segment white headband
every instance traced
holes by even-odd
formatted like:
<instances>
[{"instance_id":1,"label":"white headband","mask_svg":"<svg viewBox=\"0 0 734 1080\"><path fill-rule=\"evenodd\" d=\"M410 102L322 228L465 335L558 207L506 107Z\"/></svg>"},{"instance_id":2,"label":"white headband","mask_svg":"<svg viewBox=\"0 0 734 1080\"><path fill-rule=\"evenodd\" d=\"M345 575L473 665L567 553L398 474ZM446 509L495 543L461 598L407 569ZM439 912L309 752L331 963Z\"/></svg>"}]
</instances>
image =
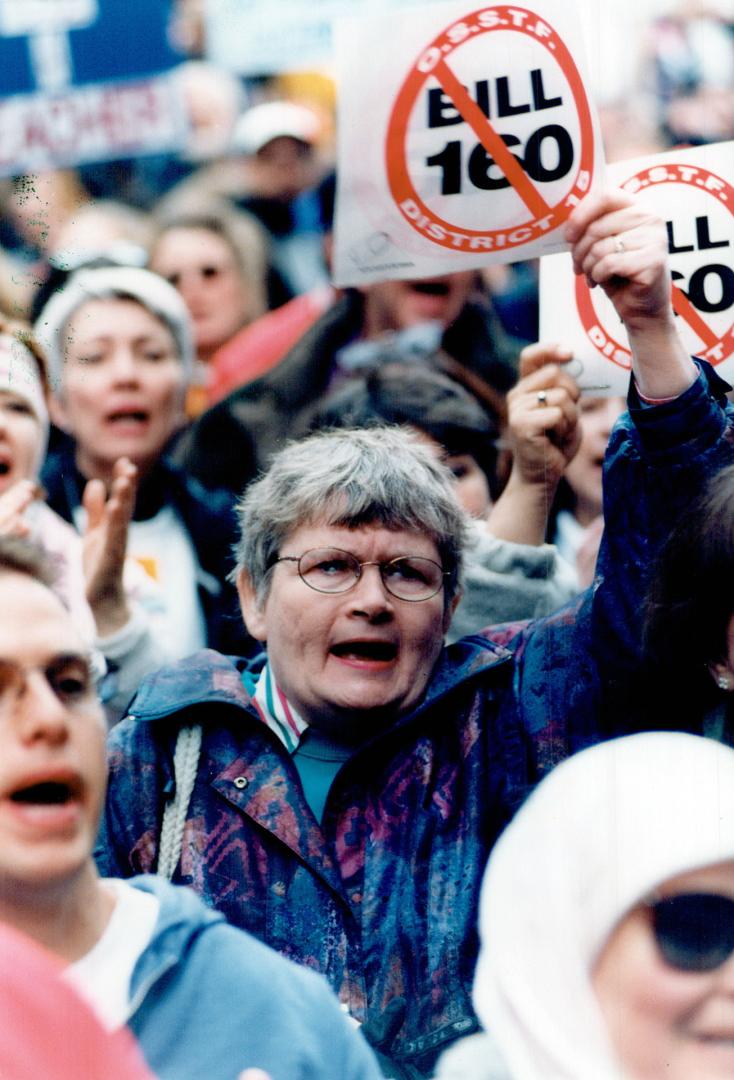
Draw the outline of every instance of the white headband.
<instances>
[{"instance_id":1,"label":"white headband","mask_svg":"<svg viewBox=\"0 0 734 1080\"><path fill-rule=\"evenodd\" d=\"M61 388L64 357L64 330L69 320L77 309L90 300L113 299L120 296L134 300L162 321L169 329L175 340L186 379L190 379L193 367L194 352L190 319L185 303L175 288L159 275L139 267L111 266L98 268L80 269L74 273L63 287L51 295L34 324L34 334L46 353L52 391L57 394Z\"/></svg>"}]
</instances>

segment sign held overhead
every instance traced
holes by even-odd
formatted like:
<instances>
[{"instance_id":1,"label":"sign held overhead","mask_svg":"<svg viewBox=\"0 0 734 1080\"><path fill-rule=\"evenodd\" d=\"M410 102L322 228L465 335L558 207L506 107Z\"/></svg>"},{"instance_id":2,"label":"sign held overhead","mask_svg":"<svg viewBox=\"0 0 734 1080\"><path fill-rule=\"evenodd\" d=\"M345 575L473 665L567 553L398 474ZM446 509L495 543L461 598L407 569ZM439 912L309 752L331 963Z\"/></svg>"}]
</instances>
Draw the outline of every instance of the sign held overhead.
<instances>
[{"instance_id":1,"label":"sign held overhead","mask_svg":"<svg viewBox=\"0 0 734 1080\"><path fill-rule=\"evenodd\" d=\"M672 302L681 336L688 350L718 367L723 377L731 380L734 376L734 188L731 182L734 143L723 143L687 150L676 150L608 166L608 179L647 203L666 220L671 271ZM569 256L557 255L541 263L541 339L558 340L575 350L574 367L581 386L592 384L601 392L616 394L626 391L632 357L625 333L602 289L590 290L583 277L574 277Z\"/></svg>"},{"instance_id":2,"label":"sign held overhead","mask_svg":"<svg viewBox=\"0 0 734 1080\"><path fill-rule=\"evenodd\" d=\"M563 249L562 228L573 208L593 186L602 161L597 125L581 73L577 27L564 4L538 0L524 8L501 4L472 10L464 3L425 9L420 22L405 12L387 23L378 19L343 23L338 34L340 64L339 187L337 208L335 278L338 284L358 284L390 277L421 277L520 259ZM367 99L370 105L370 139L364 141L357 114Z\"/></svg>"}]
</instances>

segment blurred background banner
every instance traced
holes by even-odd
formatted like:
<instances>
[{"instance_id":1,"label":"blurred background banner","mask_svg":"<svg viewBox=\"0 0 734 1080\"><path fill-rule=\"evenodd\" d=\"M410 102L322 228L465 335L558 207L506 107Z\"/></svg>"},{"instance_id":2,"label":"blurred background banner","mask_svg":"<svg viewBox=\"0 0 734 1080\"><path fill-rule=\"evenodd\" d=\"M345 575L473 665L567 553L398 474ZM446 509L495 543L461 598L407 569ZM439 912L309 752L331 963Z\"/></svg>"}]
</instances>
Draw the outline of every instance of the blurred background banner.
<instances>
[{"instance_id":1,"label":"blurred background banner","mask_svg":"<svg viewBox=\"0 0 734 1080\"><path fill-rule=\"evenodd\" d=\"M276 0L209 0L206 9L207 31L207 52L212 61L242 74L259 75L304 70L331 64L333 57L332 29L334 20L340 16L393 10L408 6L425 5L434 0Z\"/></svg>"},{"instance_id":2,"label":"blurred background banner","mask_svg":"<svg viewBox=\"0 0 734 1080\"><path fill-rule=\"evenodd\" d=\"M61 165L69 165L182 147L186 137L185 114L168 74L181 59L169 43L170 4L139 0L0 0L0 173L11 174Z\"/></svg>"}]
</instances>

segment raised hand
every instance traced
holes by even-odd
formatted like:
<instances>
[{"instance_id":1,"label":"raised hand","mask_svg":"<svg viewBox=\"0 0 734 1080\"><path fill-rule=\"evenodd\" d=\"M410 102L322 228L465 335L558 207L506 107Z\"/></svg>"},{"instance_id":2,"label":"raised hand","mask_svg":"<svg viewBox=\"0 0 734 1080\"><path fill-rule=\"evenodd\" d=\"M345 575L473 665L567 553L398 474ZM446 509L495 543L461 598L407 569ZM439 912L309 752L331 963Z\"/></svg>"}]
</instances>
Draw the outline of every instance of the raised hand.
<instances>
[{"instance_id":1,"label":"raised hand","mask_svg":"<svg viewBox=\"0 0 734 1080\"><path fill-rule=\"evenodd\" d=\"M521 379L508 394L508 436L511 441L515 464L527 482L551 484L557 483L566 466L576 453L580 440L577 403L580 391L575 381L564 369L562 364L572 358L570 352L558 346L537 344L524 348L520 360Z\"/></svg>"},{"instance_id":2,"label":"raised hand","mask_svg":"<svg viewBox=\"0 0 734 1080\"><path fill-rule=\"evenodd\" d=\"M609 297L626 328L633 354L633 371L639 388L643 395L656 399L676 396L688 388L696 377L696 370L677 333L671 300L671 278L668 264L667 235L664 222L639 204L632 195L619 189L590 195L573 211L566 228L566 239L570 242L575 274L584 274L590 287L601 286Z\"/></svg>"},{"instance_id":3,"label":"raised hand","mask_svg":"<svg viewBox=\"0 0 734 1080\"><path fill-rule=\"evenodd\" d=\"M24 517L24 513L38 495L38 485L33 481L25 479L17 482L0 496L0 534L22 538L27 538L30 534L30 527Z\"/></svg>"},{"instance_id":4,"label":"raised hand","mask_svg":"<svg viewBox=\"0 0 734 1080\"><path fill-rule=\"evenodd\" d=\"M97 479L89 481L84 489L83 504L88 518L83 540L83 560L87 599L94 617L98 635L105 638L123 627L131 616L123 585L123 574L127 545L128 526L132 516L136 491L137 469L127 458L121 458L115 463L112 482L108 493L103 482Z\"/></svg>"},{"instance_id":5,"label":"raised hand","mask_svg":"<svg viewBox=\"0 0 734 1080\"><path fill-rule=\"evenodd\" d=\"M508 418L507 436L513 452L513 462L508 484L488 516L487 527L499 539L539 546L544 540L549 510L560 478L579 446L580 438L577 404L579 389L573 378L563 370L562 364L571 358L570 352L555 345L532 345L522 351L520 365L521 378L507 396Z\"/></svg>"}]
</instances>

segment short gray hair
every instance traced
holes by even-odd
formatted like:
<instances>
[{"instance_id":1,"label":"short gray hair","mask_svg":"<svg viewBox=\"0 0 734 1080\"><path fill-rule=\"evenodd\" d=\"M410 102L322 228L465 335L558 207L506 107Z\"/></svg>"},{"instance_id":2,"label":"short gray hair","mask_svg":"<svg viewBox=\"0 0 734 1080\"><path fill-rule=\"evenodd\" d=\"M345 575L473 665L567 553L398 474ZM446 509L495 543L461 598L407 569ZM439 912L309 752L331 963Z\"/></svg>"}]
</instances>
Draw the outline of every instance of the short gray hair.
<instances>
[{"instance_id":1,"label":"short gray hair","mask_svg":"<svg viewBox=\"0 0 734 1080\"><path fill-rule=\"evenodd\" d=\"M262 604L269 587L269 573L285 539L299 526L322 523L355 529L366 524L424 534L435 543L443 569L449 572L444 591L447 606L458 589L467 537L467 516L457 500L450 473L414 434L396 426L326 431L288 445L276 455L266 473L248 487L237 507L241 535L235 549L236 565L232 579L245 569Z\"/></svg>"}]
</instances>

